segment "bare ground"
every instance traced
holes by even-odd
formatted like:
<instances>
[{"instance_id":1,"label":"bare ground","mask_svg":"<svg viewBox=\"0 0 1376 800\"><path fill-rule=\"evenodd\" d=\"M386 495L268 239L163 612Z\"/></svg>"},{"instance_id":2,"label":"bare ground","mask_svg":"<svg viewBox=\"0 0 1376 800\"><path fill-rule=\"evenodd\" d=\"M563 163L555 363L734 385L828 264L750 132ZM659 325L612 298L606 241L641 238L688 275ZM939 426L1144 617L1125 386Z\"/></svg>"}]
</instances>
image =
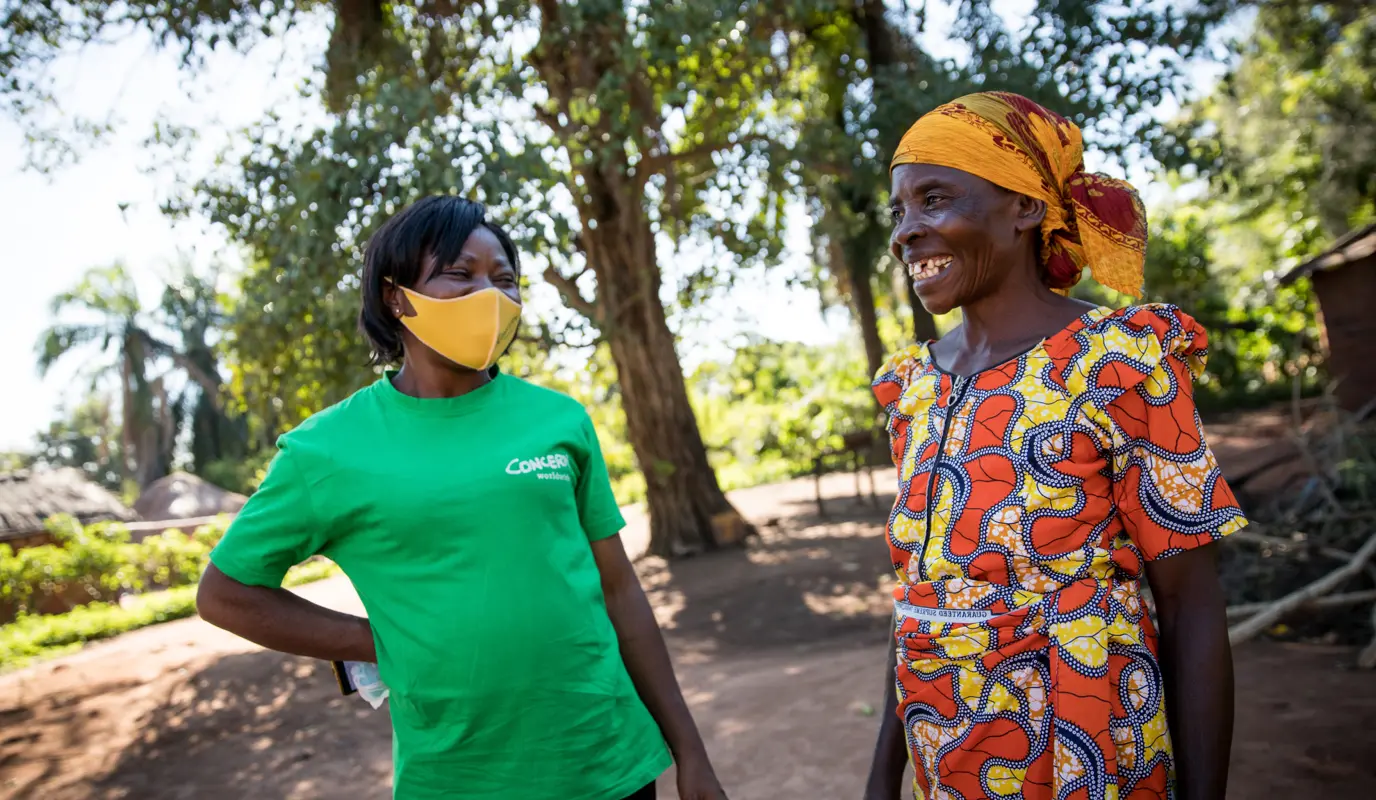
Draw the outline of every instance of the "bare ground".
<instances>
[{"instance_id":1,"label":"bare ground","mask_svg":"<svg viewBox=\"0 0 1376 800\"><path fill-rule=\"evenodd\" d=\"M682 682L724 783L736 800L859 798L882 694L887 567L880 526L889 497L880 496L877 506L854 502L851 478L837 475L826 482L830 518L817 517L810 480L734 493L740 510L762 527L762 536L744 551L724 552L669 565L649 558L640 562L641 576L668 638ZM360 699L339 697L327 665L259 650L194 618L135 632L61 660L0 677L0 797L27 800L286 798L386 798L390 782L390 733L385 710L373 713ZM1238 716L1229 798L1313 797L1334 800L1369 798L1376 779L1376 693L1371 674L1354 671L1351 650L1257 642L1236 651ZM360 608L347 581L334 578L299 590L313 600L342 609ZM631 551L643 549L644 520L633 513L626 537Z\"/></svg>"}]
</instances>

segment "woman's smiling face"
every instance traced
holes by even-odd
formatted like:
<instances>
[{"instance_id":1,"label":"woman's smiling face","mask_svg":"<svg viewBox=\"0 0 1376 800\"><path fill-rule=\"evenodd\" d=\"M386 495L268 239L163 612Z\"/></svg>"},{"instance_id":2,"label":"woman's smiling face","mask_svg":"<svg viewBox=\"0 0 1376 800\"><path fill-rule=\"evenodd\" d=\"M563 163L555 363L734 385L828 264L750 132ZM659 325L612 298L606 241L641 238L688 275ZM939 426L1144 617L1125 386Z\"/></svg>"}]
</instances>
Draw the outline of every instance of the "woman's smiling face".
<instances>
[{"instance_id":1,"label":"woman's smiling face","mask_svg":"<svg viewBox=\"0 0 1376 800\"><path fill-rule=\"evenodd\" d=\"M891 211L895 224L891 240L891 253L905 265L919 299L930 313L940 315L988 296L1004 281L1011 269L1022 261L1029 216L1026 198L964 171L928 164L903 164L892 171Z\"/></svg>"},{"instance_id":2,"label":"woman's smiling face","mask_svg":"<svg viewBox=\"0 0 1376 800\"><path fill-rule=\"evenodd\" d=\"M495 288L517 303L521 302L518 273L497 236L485 226L475 228L463 245L458 256L452 264L440 264L429 257L421 278L413 288L416 292L438 299L448 299L465 296L488 288Z\"/></svg>"}]
</instances>

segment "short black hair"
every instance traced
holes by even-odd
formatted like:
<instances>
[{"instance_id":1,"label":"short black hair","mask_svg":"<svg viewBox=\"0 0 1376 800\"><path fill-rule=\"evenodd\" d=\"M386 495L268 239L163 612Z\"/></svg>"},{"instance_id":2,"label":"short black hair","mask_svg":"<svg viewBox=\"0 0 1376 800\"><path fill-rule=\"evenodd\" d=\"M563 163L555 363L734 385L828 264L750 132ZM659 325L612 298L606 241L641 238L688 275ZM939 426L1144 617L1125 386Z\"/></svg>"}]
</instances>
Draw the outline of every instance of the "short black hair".
<instances>
[{"instance_id":1,"label":"short black hair","mask_svg":"<svg viewBox=\"0 0 1376 800\"><path fill-rule=\"evenodd\" d=\"M389 281L400 287L412 288L422 279L427 258L447 266L457 260L467 239L481 226L496 236L518 276L520 272L519 254L509 235L499 226L486 219L486 209L483 204L452 195L433 195L417 201L392 217L371 237L365 249L362 279L362 305L359 316L359 327L370 343L372 365L379 366L401 362L403 356L402 325L384 299L385 287Z\"/></svg>"}]
</instances>

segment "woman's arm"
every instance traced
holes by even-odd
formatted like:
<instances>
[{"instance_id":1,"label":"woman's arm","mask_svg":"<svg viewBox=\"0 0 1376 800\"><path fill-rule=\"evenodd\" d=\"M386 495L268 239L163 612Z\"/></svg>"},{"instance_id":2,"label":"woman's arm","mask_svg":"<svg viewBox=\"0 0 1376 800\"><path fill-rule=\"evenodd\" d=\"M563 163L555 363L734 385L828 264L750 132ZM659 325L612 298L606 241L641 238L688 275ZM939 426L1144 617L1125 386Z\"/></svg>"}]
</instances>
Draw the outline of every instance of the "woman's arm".
<instances>
[{"instance_id":1,"label":"woman's arm","mask_svg":"<svg viewBox=\"0 0 1376 800\"><path fill-rule=\"evenodd\" d=\"M1226 604L1217 572L1217 545L1211 544L1148 562L1147 573L1160 624L1160 657L1165 686L1168 724L1173 741L1181 800L1223 800L1225 796L1234 714L1233 666L1226 622Z\"/></svg>"},{"instance_id":2,"label":"woman's arm","mask_svg":"<svg viewBox=\"0 0 1376 800\"><path fill-rule=\"evenodd\" d=\"M325 660L376 662L376 653L370 625L367 619L324 608L286 590L247 585L231 579L212 564L202 577L197 594L197 610L205 621L268 649Z\"/></svg>"},{"instance_id":3,"label":"woman's arm","mask_svg":"<svg viewBox=\"0 0 1376 800\"><path fill-rule=\"evenodd\" d=\"M684 700L659 628L618 534L591 542L592 549L600 575L608 613L617 634L623 659L638 693L658 724L673 754L677 766L680 797L684 800L717 800L725 797L708 758L705 746Z\"/></svg>"},{"instance_id":4,"label":"woman's arm","mask_svg":"<svg viewBox=\"0 0 1376 800\"><path fill-rule=\"evenodd\" d=\"M891 633L889 637L888 656L884 672L885 680L884 700L881 723L865 792L865 800L899 800L902 793L902 776L908 761L908 756L903 726L897 715L897 694L895 688L896 641Z\"/></svg>"}]
</instances>

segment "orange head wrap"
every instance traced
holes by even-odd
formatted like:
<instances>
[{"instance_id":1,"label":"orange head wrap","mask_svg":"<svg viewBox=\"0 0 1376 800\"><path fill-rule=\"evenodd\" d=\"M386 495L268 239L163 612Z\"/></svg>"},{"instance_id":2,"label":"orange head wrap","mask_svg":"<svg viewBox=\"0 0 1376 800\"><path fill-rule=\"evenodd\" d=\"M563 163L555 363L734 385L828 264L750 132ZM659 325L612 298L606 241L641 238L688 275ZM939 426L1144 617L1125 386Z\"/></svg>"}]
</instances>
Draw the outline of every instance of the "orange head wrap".
<instances>
[{"instance_id":1,"label":"orange head wrap","mask_svg":"<svg viewBox=\"0 0 1376 800\"><path fill-rule=\"evenodd\" d=\"M990 92L969 95L937 108L919 119L902 137L890 167L913 163L939 165L971 173L1006 189L1047 202L1047 214L1041 226L1041 252L1047 282L1054 288L1066 289L1078 282L1086 265L1098 283L1137 298L1141 293L1147 229L1143 204L1129 183L1084 171L1082 134L1075 124L1024 97L1012 93Z\"/></svg>"}]
</instances>

